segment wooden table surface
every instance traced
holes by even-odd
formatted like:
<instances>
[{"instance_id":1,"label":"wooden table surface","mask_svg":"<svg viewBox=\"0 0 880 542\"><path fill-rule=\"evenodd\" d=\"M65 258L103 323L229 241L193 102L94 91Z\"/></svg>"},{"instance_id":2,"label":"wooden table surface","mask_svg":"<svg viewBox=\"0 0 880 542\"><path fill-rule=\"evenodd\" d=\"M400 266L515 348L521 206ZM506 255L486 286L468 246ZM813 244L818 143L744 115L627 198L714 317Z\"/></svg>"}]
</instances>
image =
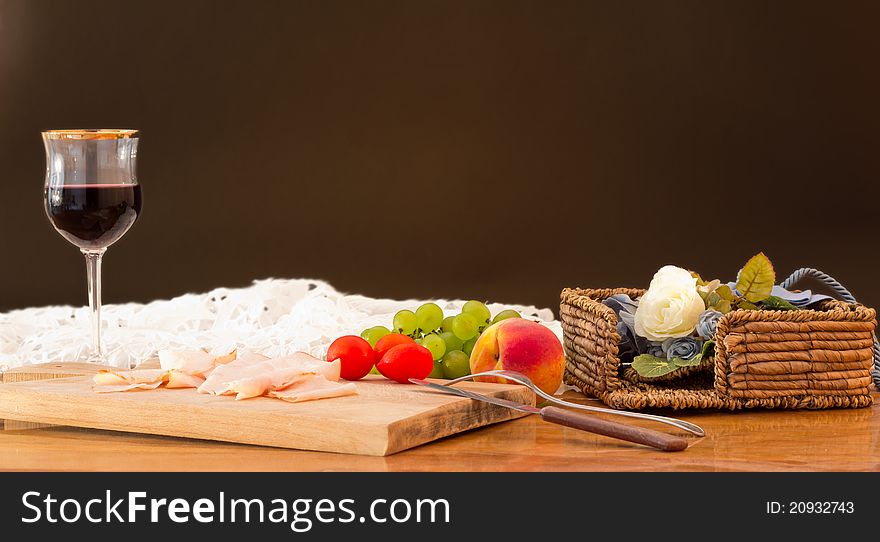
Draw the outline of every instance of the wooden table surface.
<instances>
[{"instance_id":1,"label":"wooden table surface","mask_svg":"<svg viewBox=\"0 0 880 542\"><path fill-rule=\"evenodd\" d=\"M691 439L691 447L683 452L666 453L543 422L534 415L457 435L387 457L373 457L292 450L62 427L31 429L9 429L0 431L0 470L110 471L115 470L268 471L796 471L819 470L848 471L880 471L880 394L875 394L875 406L866 409L809 411L691 412L677 415L704 427L707 437ZM597 404L575 392L568 392L565 398Z\"/></svg>"}]
</instances>

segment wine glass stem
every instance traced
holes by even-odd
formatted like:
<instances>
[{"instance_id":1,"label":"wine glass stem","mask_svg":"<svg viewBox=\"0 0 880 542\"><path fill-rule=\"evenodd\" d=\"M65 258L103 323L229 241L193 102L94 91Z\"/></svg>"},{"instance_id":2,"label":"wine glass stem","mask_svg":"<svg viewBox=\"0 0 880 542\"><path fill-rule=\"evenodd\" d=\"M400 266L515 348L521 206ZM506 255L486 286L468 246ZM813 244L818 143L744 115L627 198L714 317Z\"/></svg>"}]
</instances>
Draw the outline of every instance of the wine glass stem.
<instances>
[{"instance_id":1,"label":"wine glass stem","mask_svg":"<svg viewBox=\"0 0 880 542\"><path fill-rule=\"evenodd\" d=\"M106 249L101 249L97 250L81 250L86 259L89 303L91 318L93 347L90 361L99 362L104 363L104 354L101 337L101 271L102 257Z\"/></svg>"}]
</instances>

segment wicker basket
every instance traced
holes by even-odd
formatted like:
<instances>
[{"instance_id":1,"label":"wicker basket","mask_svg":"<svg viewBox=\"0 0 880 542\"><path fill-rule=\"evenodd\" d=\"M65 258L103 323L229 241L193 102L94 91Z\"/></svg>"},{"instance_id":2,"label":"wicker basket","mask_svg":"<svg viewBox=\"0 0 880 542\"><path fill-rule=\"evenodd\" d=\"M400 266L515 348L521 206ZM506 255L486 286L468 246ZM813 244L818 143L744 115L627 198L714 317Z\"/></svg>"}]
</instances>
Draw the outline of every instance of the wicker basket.
<instances>
[{"instance_id":1,"label":"wicker basket","mask_svg":"<svg viewBox=\"0 0 880 542\"><path fill-rule=\"evenodd\" d=\"M696 408L730 409L753 408L858 408L872 404L872 368L874 364L876 311L859 304L832 300L822 301L810 309L795 311L756 310L735 310L721 317L715 334L716 352L694 367L685 367L659 378L644 378L618 360L619 336L615 312L600 301L614 294L626 294L635 299L644 294L646 290L620 288L616 289L565 289L561 295L561 312L566 360L564 381L618 409L671 408L675 409Z\"/></svg>"}]
</instances>

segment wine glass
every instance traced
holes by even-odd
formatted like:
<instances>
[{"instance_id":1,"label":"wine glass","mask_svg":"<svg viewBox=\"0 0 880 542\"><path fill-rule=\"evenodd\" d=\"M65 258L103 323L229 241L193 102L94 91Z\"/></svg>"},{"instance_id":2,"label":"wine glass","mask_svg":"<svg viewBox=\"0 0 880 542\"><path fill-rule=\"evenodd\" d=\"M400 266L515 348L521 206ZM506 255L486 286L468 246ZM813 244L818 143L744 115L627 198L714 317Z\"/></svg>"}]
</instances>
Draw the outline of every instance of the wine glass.
<instances>
[{"instance_id":1,"label":"wine glass","mask_svg":"<svg viewBox=\"0 0 880 542\"><path fill-rule=\"evenodd\" d=\"M84 129L80 130L54 130L41 132L47 156L45 187L45 210L54 228L67 240L80 248L86 260L93 349L87 361L106 363L101 340L101 269L102 257L107 248L124 235L136 220L141 210L142 196L136 173L138 134L137 130L117 129Z\"/></svg>"}]
</instances>

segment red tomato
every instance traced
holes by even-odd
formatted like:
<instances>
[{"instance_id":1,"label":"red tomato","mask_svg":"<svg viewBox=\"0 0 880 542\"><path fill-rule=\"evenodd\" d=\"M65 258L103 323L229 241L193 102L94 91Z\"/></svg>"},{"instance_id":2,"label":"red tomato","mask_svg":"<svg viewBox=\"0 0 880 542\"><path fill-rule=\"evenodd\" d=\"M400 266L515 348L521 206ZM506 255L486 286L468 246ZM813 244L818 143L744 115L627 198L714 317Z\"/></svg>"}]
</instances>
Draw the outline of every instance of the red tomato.
<instances>
[{"instance_id":1,"label":"red tomato","mask_svg":"<svg viewBox=\"0 0 880 542\"><path fill-rule=\"evenodd\" d=\"M376 361L376 354L368 342L361 337L351 335L338 338L329 347L326 358L328 362L340 359L341 370L340 374L342 378L350 381L360 379L369 373Z\"/></svg>"},{"instance_id":2,"label":"red tomato","mask_svg":"<svg viewBox=\"0 0 880 542\"><path fill-rule=\"evenodd\" d=\"M433 357L430 351L426 348L413 342L397 345L388 350L377 364L377 368L383 376L401 383L409 383L408 378L424 379L431 373L434 367Z\"/></svg>"},{"instance_id":3,"label":"red tomato","mask_svg":"<svg viewBox=\"0 0 880 542\"><path fill-rule=\"evenodd\" d=\"M411 337L397 333L391 333L384 336L378 340L375 346L376 356L376 362L380 361L386 352L395 346L402 344L416 343Z\"/></svg>"}]
</instances>

